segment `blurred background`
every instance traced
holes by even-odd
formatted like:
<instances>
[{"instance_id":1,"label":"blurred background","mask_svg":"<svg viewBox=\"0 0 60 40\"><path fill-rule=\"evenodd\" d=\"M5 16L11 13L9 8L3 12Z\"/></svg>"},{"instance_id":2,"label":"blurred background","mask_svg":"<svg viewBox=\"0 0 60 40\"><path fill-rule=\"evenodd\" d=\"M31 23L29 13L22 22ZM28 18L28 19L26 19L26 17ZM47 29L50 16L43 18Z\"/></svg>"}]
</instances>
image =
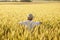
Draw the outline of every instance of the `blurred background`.
<instances>
[{"instance_id":1,"label":"blurred background","mask_svg":"<svg viewBox=\"0 0 60 40\"><path fill-rule=\"evenodd\" d=\"M60 0L0 0L0 2L35 2L46 1L60 1Z\"/></svg>"}]
</instances>

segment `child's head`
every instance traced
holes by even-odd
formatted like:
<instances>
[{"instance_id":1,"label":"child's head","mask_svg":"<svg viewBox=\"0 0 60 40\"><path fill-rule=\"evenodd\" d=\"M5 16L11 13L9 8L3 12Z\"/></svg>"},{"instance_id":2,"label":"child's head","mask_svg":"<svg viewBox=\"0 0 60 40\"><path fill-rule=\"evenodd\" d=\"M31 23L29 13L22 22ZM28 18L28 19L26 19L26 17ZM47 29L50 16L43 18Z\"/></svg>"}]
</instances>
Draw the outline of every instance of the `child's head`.
<instances>
[{"instance_id":1,"label":"child's head","mask_svg":"<svg viewBox=\"0 0 60 40\"><path fill-rule=\"evenodd\" d=\"M28 15L28 20L33 20L33 15L31 14Z\"/></svg>"}]
</instances>

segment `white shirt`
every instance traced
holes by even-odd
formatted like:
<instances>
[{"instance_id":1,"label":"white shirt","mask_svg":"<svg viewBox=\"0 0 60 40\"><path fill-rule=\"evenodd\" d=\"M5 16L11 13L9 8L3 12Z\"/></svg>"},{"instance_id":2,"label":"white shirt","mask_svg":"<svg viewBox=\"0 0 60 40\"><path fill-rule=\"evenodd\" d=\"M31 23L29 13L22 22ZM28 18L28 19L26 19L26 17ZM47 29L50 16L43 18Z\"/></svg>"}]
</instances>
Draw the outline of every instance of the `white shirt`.
<instances>
[{"instance_id":1,"label":"white shirt","mask_svg":"<svg viewBox=\"0 0 60 40\"><path fill-rule=\"evenodd\" d=\"M37 25L41 24L39 23L41 22L35 22L29 20L22 22L18 22L21 24L22 24L26 26L30 29L31 29Z\"/></svg>"}]
</instances>

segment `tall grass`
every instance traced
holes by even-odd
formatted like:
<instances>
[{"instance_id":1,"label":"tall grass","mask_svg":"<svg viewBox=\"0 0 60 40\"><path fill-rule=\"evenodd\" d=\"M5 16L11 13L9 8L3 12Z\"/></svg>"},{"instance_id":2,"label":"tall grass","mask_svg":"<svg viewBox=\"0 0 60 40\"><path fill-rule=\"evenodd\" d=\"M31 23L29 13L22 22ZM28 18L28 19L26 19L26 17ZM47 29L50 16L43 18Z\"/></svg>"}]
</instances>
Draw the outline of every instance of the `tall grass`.
<instances>
[{"instance_id":1,"label":"tall grass","mask_svg":"<svg viewBox=\"0 0 60 40\"><path fill-rule=\"evenodd\" d=\"M41 4L32 4L18 5L0 5L0 40L60 40L60 3L49 3L43 4L45 3ZM34 16L34 20L33 21L37 22L35 21L40 21L43 23L39 25L32 29L33 32L29 31L24 25L21 25L17 22L21 22L26 20L27 19L27 15L30 13L32 13Z\"/></svg>"}]
</instances>

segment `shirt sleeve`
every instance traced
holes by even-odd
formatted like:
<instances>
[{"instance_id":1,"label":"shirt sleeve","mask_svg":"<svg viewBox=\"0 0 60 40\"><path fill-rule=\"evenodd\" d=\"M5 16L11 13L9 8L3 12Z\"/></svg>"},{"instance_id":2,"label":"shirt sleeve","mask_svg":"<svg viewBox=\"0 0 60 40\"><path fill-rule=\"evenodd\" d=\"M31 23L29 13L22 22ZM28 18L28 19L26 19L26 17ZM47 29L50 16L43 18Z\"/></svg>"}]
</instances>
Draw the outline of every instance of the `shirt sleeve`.
<instances>
[{"instance_id":1,"label":"shirt sleeve","mask_svg":"<svg viewBox=\"0 0 60 40\"><path fill-rule=\"evenodd\" d=\"M35 25L39 25L41 23L39 22L35 22Z\"/></svg>"},{"instance_id":2,"label":"shirt sleeve","mask_svg":"<svg viewBox=\"0 0 60 40\"><path fill-rule=\"evenodd\" d=\"M26 24L26 22L19 22L19 24L27 25Z\"/></svg>"}]
</instances>

